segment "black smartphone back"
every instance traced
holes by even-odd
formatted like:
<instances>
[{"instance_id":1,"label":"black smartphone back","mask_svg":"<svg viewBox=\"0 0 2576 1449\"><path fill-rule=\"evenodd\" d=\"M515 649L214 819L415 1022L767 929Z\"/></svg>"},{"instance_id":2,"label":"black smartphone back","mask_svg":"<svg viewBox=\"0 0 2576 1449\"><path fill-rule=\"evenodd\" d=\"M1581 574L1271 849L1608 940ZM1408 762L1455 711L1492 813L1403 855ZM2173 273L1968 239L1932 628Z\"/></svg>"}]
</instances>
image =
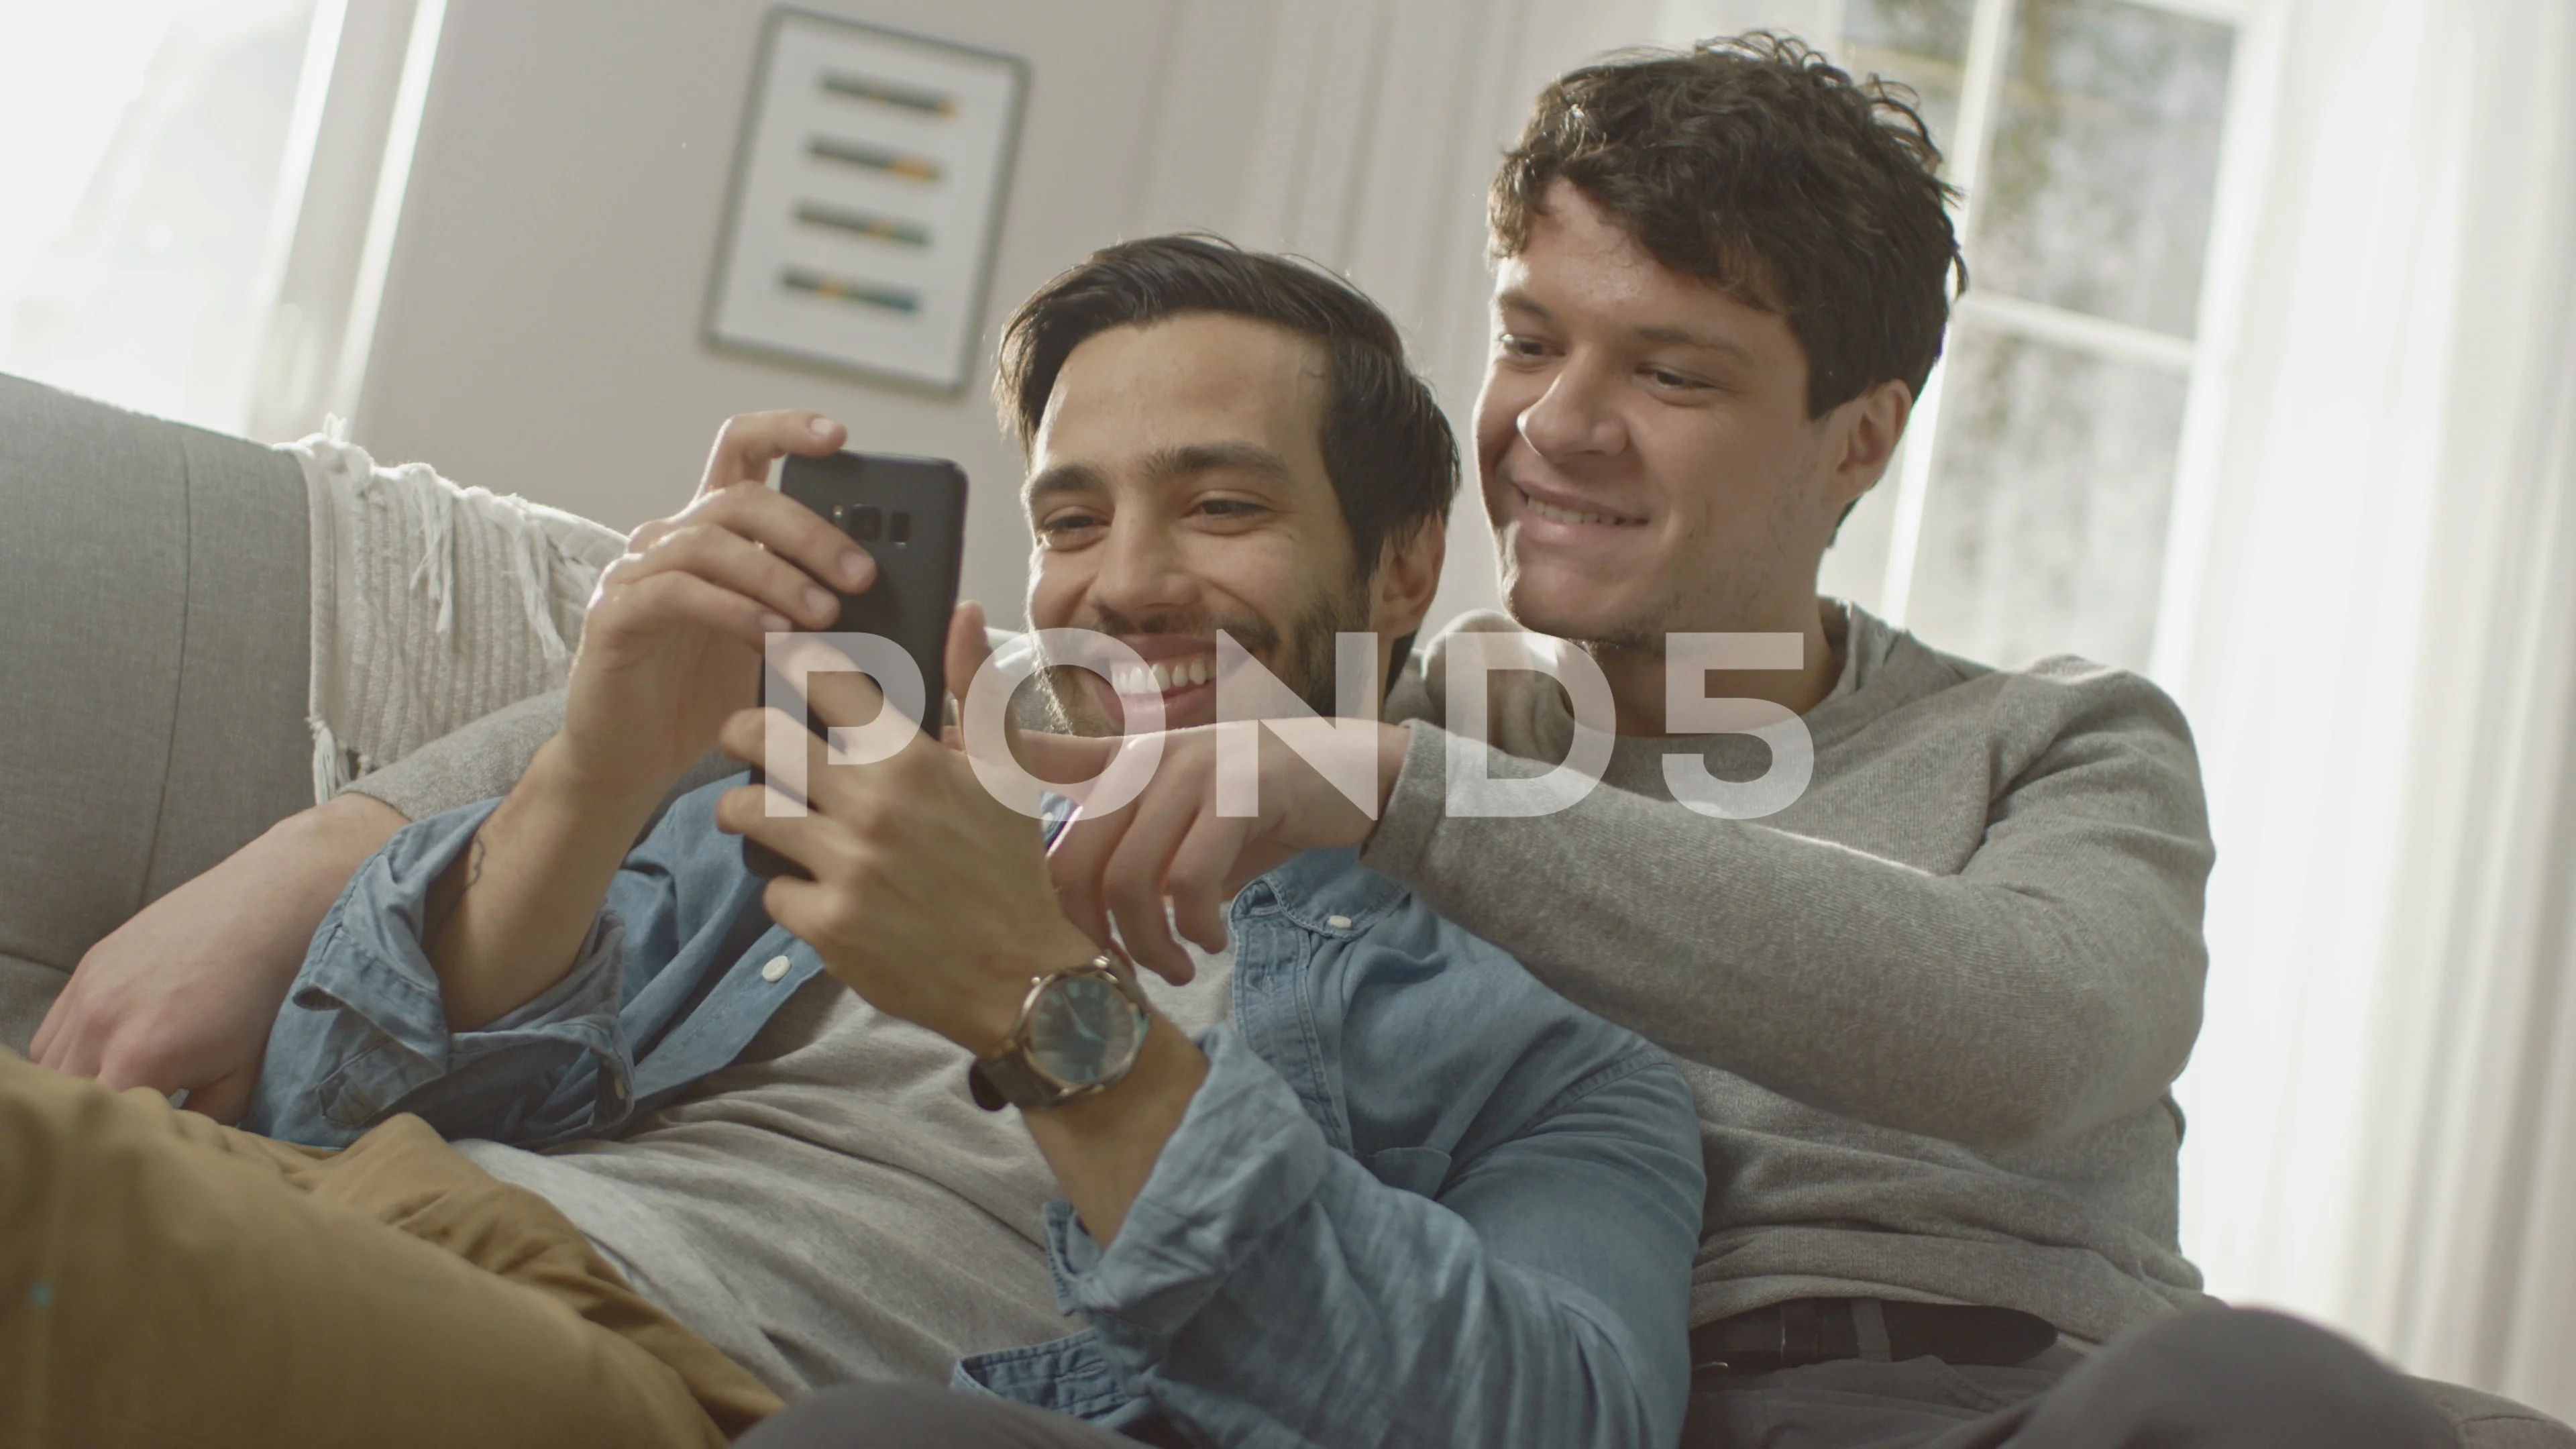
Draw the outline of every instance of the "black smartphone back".
<instances>
[{"instance_id":1,"label":"black smartphone back","mask_svg":"<svg viewBox=\"0 0 2576 1449\"><path fill-rule=\"evenodd\" d=\"M779 472L779 489L840 528L870 554L876 565L876 581L858 594L842 594L836 632L875 634L894 642L918 665L924 684L924 729L934 734L940 729L947 692L944 677L945 640L958 597L968 481L956 463L941 459L843 452L824 458L787 457ZM804 875L802 868L747 838L744 855L749 868L761 876ZM809 715L809 727L823 735L826 723ZM751 783L760 784L763 774L755 767Z\"/></svg>"}]
</instances>

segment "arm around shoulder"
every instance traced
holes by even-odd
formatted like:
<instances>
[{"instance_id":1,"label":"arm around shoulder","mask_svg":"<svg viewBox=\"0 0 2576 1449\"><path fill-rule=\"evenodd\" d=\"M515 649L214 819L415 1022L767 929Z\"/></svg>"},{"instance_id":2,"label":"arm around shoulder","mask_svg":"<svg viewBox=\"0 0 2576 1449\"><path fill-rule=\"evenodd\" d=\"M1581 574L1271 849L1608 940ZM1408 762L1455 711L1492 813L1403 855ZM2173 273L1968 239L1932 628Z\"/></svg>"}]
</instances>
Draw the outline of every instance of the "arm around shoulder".
<instances>
[{"instance_id":1,"label":"arm around shoulder","mask_svg":"<svg viewBox=\"0 0 2576 1449\"><path fill-rule=\"evenodd\" d=\"M1666 800L1603 786L1559 814L1521 819L1452 816L1442 793L1449 750L1488 749L1492 774L1534 774L1546 768L1415 722L1413 745L1365 862L1407 883L1444 915L1505 947L1566 996L1688 1057L1827 1110L1980 1148L2005 1147L2081 1130L2153 1105L2179 1071L2197 1031L2203 970L2202 899L2213 854L2193 748L2178 710L2149 682L2116 670L1992 676L1956 691L1948 711L1819 756L1818 784L1839 794L1776 821L1715 819Z\"/></svg>"}]
</instances>

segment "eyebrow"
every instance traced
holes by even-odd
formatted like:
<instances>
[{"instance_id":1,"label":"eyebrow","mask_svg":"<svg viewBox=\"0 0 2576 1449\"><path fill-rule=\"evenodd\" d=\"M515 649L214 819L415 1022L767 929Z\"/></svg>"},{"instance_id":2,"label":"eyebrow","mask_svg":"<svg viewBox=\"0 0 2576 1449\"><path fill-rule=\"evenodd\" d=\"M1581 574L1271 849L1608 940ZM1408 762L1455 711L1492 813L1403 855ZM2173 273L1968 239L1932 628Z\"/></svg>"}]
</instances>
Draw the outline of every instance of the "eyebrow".
<instances>
[{"instance_id":1,"label":"eyebrow","mask_svg":"<svg viewBox=\"0 0 2576 1449\"><path fill-rule=\"evenodd\" d=\"M1291 482L1294 474L1284 459L1266 447L1244 440L1177 445L1155 450L1144 459L1144 476L1149 483L1160 483L1213 471L1236 471L1250 473L1276 483ZM1033 513L1049 498L1065 493L1106 490L1107 481L1097 469L1082 463L1070 462L1049 467L1032 476L1023 488L1024 507Z\"/></svg>"},{"instance_id":2,"label":"eyebrow","mask_svg":"<svg viewBox=\"0 0 2576 1449\"><path fill-rule=\"evenodd\" d=\"M1658 324L1629 329L1632 335L1644 341L1684 346L1716 353L1750 366L1757 361L1749 349L1730 339L1671 324ZM1495 301L1498 309L1528 313L1541 322L1557 323L1555 314L1520 290L1514 289L1497 294Z\"/></svg>"},{"instance_id":3,"label":"eyebrow","mask_svg":"<svg viewBox=\"0 0 2576 1449\"><path fill-rule=\"evenodd\" d=\"M1054 496L1067 493L1103 490L1106 482L1096 470L1078 463L1066 463L1051 466L1030 477L1023 487L1023 506L1034 515L1041 503Z\"/></svg>"},{"instance_id":4,"label":"eyebrow","mask_svg":"<svg viewBox=\"0 0 2576 1449\"><path fill-rule=\"evenodd\" d=\"M1750 365L1755 360L1750 350L1731 340L1670 325L1659 325L1634 329L1635 335L1645 340L1691 347L1716 353Z\"/></svg>"}]
</instances>

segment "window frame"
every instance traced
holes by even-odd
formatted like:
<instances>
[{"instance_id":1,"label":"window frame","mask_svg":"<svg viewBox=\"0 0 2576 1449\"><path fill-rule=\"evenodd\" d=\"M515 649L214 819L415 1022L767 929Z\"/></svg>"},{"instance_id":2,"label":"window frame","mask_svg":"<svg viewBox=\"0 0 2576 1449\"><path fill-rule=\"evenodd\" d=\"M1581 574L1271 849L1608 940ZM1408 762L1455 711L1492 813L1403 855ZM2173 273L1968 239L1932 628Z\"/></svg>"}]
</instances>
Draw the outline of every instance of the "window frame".
<instances>
[{"instance_id":1,"label":"window frame","mask_svg":"<svg viewBox=\"0 0 2576 1449\"><path fill-rule=\"evenodd\" d=\"M1953 302L1952 327L1964 322L2104 360L2153 368L2185 378L2185 404L2168 504L2162 565L2147 674L2177 688L2189 671L2206 572L2227 394L2228 360L2234 349L2252 228L2269 159L2271 109L2283 22L2280 0L2119 0L2123 4L2231 25L2235 30L2194 335L2189 338L1974 287ZM1980 180L1991 156L2010 40L2021 0L1975 0L1944 177L1960 190L1952 221L1973 268ZM1877 612L1895 627L1904 627L1913 597L1943 423L1946 357L1929 378L1885 481L1895 486Z\"/></svg>"}]
</instances>

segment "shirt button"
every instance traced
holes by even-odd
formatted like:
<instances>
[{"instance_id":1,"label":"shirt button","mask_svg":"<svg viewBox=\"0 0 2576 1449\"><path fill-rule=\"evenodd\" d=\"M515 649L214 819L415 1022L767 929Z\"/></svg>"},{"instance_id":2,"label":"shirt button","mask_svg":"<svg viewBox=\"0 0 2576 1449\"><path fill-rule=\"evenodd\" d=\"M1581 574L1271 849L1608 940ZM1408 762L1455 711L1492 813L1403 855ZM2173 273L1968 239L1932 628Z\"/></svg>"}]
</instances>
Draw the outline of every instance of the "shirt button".
<instances>
[{"instance_id":1,"label":"shirt button","mask_svg":"<svg viewBox=\"0 0 2576 1449\"><path fill-rule=\"evenodd\" d=\"M612 1102L622 1102L626 1096L626 1085L623 1079L612 1075L606 1081L607 1093Z\"/></svg>"},{"instance_id":2,"label":"shirt button","mask_svg":"<svg viewBox=\"0 0 2576 1449\"><path fill-rule=\"evenodd\" d=\"M774 983L780 981L787 975L791 965L790 958L784 955L772 957L762 966L760 973L765 981Z\"/></svg>"},{"instance_id":3,"label":"shirt button","mask_svg":"<svg viewBox=\"0 0 2576 1449\"><path fill-rule=\"evenodd\" d=\"M1327 924L1334 929L1349 929L1353 924L1352 917L1336 914L1327 917Z\"/></svg>"}]
</instances>

